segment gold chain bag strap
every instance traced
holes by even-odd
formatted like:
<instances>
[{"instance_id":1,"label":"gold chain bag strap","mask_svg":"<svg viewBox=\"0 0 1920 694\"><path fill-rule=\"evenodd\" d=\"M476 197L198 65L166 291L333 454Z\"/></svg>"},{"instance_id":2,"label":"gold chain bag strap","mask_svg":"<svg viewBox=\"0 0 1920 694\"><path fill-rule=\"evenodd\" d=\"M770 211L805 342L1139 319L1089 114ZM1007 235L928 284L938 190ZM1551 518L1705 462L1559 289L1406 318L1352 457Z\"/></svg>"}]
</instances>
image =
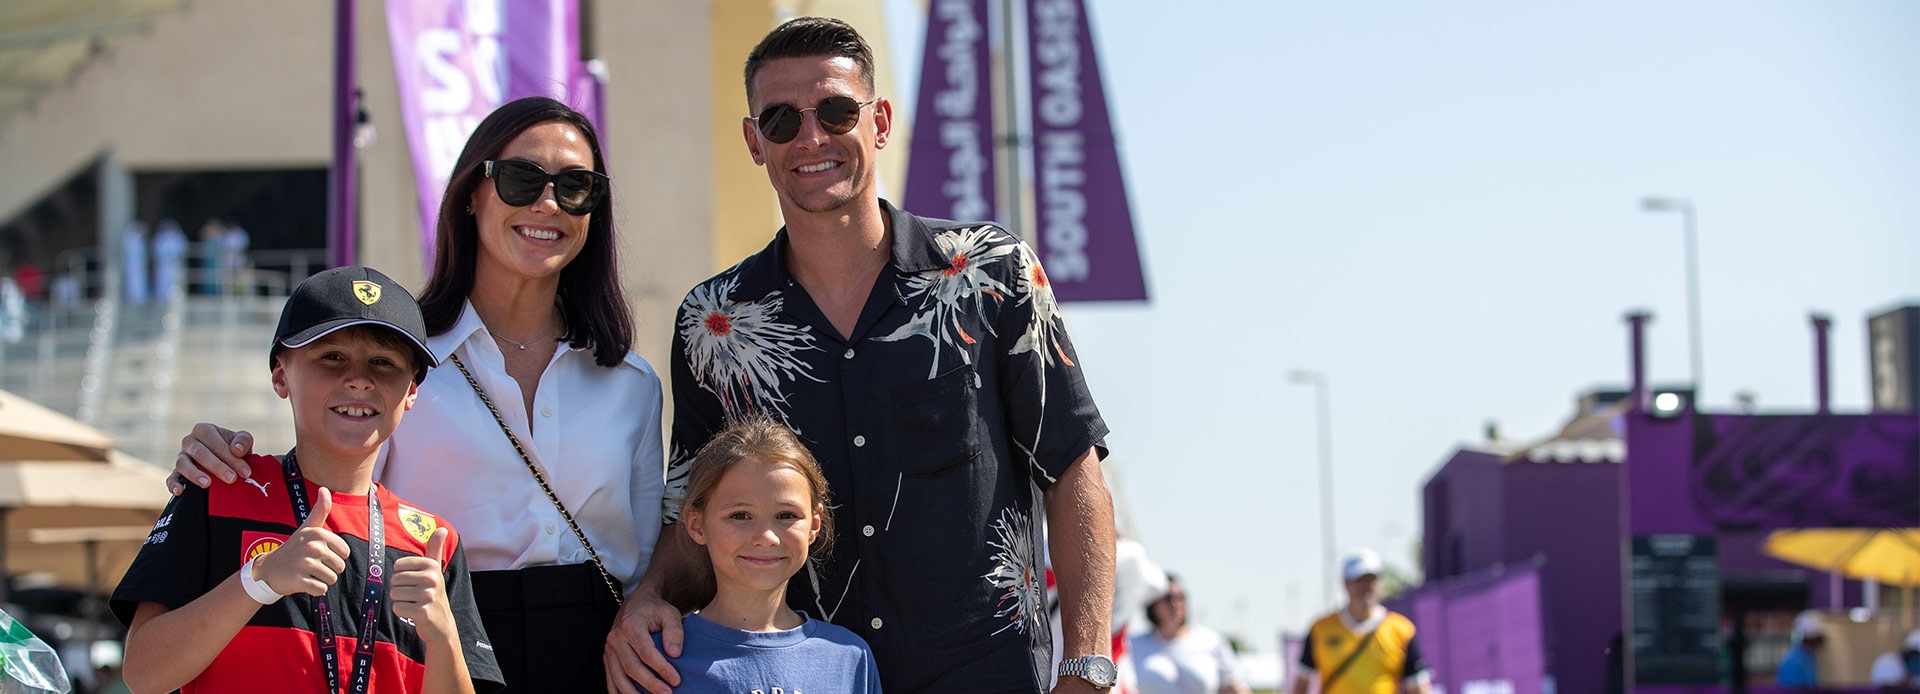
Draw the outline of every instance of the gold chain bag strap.
<instances>
[{"instance_id":1,"label":"gold chain bag strap","mask_svg":"<svg viewBox=\"0 0 1920 694\"><path fill-rule=\"evenodd\" d=\"M559 512L579 541L588 552L594 566L598 571L617 604L623 604L623 598L595 550L571 515L548 484L539 470L480 385L456 354L448 356L455 364L490 412L550 501Z\"/></svg>"}]
</instances>

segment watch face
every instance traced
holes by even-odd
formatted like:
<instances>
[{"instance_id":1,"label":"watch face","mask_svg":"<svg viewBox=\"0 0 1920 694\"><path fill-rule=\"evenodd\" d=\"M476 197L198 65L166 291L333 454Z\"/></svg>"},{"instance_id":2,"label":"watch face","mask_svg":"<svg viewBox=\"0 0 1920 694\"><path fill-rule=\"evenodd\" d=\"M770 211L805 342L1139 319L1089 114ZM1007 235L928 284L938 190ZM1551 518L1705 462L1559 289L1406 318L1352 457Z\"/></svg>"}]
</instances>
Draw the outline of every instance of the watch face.
<instances>
[{"instance_id":1,"label":"watch face","mask_svg":"<svg viewBox=\"0 0 1920 694\"><path fill-rule=\"evenodd\" d=\"M1088 657L1088 674L1087 679L1094 684L1103 687L1111 687L1117 680L1117 668L1111 659L1098 656Z\"/></svg>"}]
</instances>

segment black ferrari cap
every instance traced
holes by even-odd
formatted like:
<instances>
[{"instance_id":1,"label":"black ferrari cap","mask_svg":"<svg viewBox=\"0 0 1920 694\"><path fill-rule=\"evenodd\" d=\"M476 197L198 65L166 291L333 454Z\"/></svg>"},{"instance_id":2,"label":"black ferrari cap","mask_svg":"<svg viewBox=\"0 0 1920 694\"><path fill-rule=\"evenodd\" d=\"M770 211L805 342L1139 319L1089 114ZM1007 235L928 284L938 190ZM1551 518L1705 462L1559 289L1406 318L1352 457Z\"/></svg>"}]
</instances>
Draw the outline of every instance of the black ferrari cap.
<instances>
[{"instance_id":1,"label":"black ferrari cap","mask_svg":"<svg viewBox=\"0 0 1920 694\"><path fill-rule=\"evenodd\" d=\"M378 271L364 266L345 266L320 272L302 281L288 297L275 332L273 353L282 348L299 348L343 328L356 325L371 325L391 329L403 335L414 348L421 373L438 363L426 345L427 336L423 314L413 296L397 283Z\"/></svg>"}]
</instances>

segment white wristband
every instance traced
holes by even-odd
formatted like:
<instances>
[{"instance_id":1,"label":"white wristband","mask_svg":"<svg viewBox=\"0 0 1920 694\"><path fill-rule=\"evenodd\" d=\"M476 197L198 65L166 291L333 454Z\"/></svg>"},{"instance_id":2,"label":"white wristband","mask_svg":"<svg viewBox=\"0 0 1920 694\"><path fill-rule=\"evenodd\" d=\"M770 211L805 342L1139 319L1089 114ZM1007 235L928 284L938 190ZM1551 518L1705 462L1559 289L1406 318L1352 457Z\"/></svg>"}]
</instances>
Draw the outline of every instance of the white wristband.
<instances>
[{"instance_id":1,"label":"white wristband","mask_svg":"<svg viewBox=\"0 0 1920 694\"><path fill-rule=\"evenodd\" d=\"M271 605L280 600L283 596L275 591L266 581L254 578L253 571L255 559L250 559L240 568L240 577L246 593L254 600L263 605Z\"/></svg>"}]
</instances>

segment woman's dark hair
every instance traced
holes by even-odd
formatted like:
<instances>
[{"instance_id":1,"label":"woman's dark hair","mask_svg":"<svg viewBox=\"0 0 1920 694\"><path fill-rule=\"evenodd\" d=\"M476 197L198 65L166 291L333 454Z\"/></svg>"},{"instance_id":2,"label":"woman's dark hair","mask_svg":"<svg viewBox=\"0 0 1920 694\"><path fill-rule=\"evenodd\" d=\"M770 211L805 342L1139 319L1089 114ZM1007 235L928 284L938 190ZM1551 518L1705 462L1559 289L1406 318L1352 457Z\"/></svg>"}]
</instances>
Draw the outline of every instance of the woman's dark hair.
<instances>
[{"instance_id":1,"label":"woman's dark hair","mask_svg":"<svg viewBox=\"0 0 1920 694\"><path fill-rule=\"evenodd\" d=\"M433 270L419 301L429 335L442 335L453 328L472 289L479 246L477 222L468 205L476 188L486 182L482 162L497 158L509 142L530 128L553 121L573 126L583 134L592 154L592 170L607 173L596 131L587 117L555 99L530 96L502 105L479 123L456 161L439 208ZM609 368L622 362L633 341L634 323L619 276L613 225L615 195L608 194L590 216L587 237L580 253L561 270L557 300L568 331L561 339L576 348L592 348L598 365Z\"/></svg>"},{"instance_id":2,"label":"woman's dark hair","mask_svg":"<svg viewBox=\"0 0 1920 694\"><path fill-rule=\"evenodd\" d=\"M1157 629L1161 626L1160 616L1156 615L1153 606L1167 599L1171 592L1173 585L1179 583L1178 577L1173 572L1166 572L1167 581L1169 588L1168 593L1160 595L1147 603L1146 608L1146 614L1151 625Z\"/></svg>"}]
</instances>

